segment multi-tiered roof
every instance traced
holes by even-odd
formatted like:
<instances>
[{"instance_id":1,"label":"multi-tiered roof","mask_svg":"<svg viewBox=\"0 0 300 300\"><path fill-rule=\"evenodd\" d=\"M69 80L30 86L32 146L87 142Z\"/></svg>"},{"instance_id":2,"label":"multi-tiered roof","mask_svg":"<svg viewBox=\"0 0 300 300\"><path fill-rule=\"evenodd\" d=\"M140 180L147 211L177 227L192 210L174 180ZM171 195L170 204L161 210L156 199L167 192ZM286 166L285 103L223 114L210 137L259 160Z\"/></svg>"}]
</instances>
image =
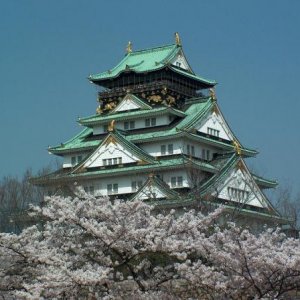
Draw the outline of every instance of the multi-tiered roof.
<instances>
[{"instance_id":1,"label":"multi-tiered roof","mask_svg":"<svg viewBox=\"0 0 300 300\"><path fill-rule=\"evenodd\" d=\"M199 77L192 70L183 52L178 35L175 44L133 52L129 43L126 55L117 66L107 71L89 76L89 80L100 87L98 98L99 104L97 114L77 120L84 128L79 134L63 144L49 148L49 152L64 157L63 168L46 176L35 179L35 183L47 186L53 190L71 185L75 182L82 185L89 192L97 194L111 195L126 199L140 198L164 206L184 206L202 201L210 201L217 204L222 203L230 207L239 207L241 211L256 212L254 214L278 216L261 189L276 187L276 182L251 174L243 158L255 156L257 152L242 145L229 127L219 108L214 90L216 82Z\"/></svg>"}]
</instances>

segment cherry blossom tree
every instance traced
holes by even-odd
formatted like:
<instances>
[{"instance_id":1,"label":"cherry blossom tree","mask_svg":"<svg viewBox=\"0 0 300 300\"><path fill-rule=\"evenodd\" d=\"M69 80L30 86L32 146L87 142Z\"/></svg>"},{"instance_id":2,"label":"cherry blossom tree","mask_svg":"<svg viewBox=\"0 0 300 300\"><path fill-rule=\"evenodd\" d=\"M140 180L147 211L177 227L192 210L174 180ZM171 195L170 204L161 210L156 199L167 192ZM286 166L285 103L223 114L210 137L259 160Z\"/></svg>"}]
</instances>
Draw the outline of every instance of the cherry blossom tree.
<instances>
[{"instance_id":1,"label":"cherry blossom tree","mask_svg":"<svg viewBox=\"0 0 300 300\"><path fill-rule=\"evenodd\" d=\"M5 295L9 293L18 299L183 299L256 299L285 297L288 292L298 290L300 283L300 247L299 240L287 238L277 230L267 230L257 236L246 230L239 229L232 223L223 228L219 228L218 221L223 212L222 207L205 216L193 210L180 214L173 210L165 213L157 212L154 207L140 201L111 200L105 197L95 197L82 192L82 197L68 198L53 196L45 199L45 206L32 208L32 214L44 221L40 224L26 229L18 235L4 233L0 235L0 291Z\"/></svg>"}]
</instances>

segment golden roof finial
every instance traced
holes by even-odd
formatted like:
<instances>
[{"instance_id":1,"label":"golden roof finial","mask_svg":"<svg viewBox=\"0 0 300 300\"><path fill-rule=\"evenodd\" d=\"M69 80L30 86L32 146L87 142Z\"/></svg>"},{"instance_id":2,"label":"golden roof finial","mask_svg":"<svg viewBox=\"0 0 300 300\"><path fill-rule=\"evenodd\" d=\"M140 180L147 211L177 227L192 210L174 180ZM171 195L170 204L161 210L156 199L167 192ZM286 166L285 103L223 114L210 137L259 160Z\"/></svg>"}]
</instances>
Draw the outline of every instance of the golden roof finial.
<instances>
[{"instance_id":1,"label":"golden roof finial","mask_svg":"<svg viewBox=\"0 0 300 300\"><path fill-rule=\"evenodd\" d=\"M233 143L235 150L235 152L239 155L241 155L241 146L239 142L235 139L234 138Z\"/></svg>"},{"instance_id":2,"label":"golden roof finial","mask_svg":"<svg viewBox=\"0 0 300 300\"><path fill-rule=\"evenodd\" d=\"M175 39L176 45L180 46L181 44L180 36L179 35L177 31L175 34Z\"/></svg>"},{"instance_id":3,"label":"golden roof finial","mask_svg":"<svg viewBox=\"0 0 300 300\"><path fill-rule=\"evenodd\" d=\"M127 47L126 46L126 51L128 54L132 52L132 45L131 41L129 41Z\"/></svg>"},{"instance_id":4,"label":"golden roof finial","mask_svg":"<svg viewBox=\"0 0 300 300\"><path fill-rule=\"evenodd\" d=\"M115 120L113 120L109 123L108 127L108 131L110 132L114 131L115 127Z\"/></svg>"},{"instance_id":5,"label":"golden roof finial","mask_svg":"<svg viewBox=\"0 0 300 300\"><path fill-rule=\"evenodd\" d=\"M215 90L214 88L210 88L209 91L209 96L213 99L211 100L216 101L217 99L216 95Z\"/></svg>"}]
</instances>

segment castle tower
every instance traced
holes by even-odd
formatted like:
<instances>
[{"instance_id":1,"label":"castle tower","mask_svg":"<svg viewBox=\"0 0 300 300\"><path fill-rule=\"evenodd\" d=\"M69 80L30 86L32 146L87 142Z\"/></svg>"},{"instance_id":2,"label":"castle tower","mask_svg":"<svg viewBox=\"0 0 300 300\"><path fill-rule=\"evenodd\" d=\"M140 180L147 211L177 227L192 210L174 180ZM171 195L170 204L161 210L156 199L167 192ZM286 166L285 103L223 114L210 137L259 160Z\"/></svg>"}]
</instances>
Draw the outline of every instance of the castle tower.
<instances>
[{"instance_id":1,"label":"castle tower","mask_svg":"<svg viewBox=\"0 0 300 300\"><path fill-rule=\"evenodd\" d=\"M214 89L216 82L202 78L194 73L185 55L178 35L176 35L176 44L135 51L129 42L125 57L114 67L104 72L89 76L89 81L99 87L98 100L99 104L94 115L77 120L84 128L80 133L63 144L48 149L51 153L63 157L63 167L55 172L35 179L35 184L46 186L51 192L71 186L76 182L84 187L87 192L97 195L107 195L127 200L139 198L162 207L183 207L196 205L201 201L207 201L215 205L223 204L230 210L239 209L239 214L256 219L280 218L261 189L276 187L276 182L251 174L244 160L248 157L254 157L258 153L241 144L230 128L219 107Z\"/></svg>"}]
</instances>

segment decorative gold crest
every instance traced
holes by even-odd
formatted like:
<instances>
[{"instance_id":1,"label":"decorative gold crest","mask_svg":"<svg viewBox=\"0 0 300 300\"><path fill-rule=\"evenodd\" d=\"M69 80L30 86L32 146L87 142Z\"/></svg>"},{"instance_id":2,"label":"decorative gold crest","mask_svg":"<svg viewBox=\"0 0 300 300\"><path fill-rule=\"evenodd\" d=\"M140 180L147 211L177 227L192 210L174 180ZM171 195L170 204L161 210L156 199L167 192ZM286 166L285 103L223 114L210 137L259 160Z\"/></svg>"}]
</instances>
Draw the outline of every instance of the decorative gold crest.
<instances>
[{"instance_id":1,"label":"decorative gold crest","mask_svg":"<svg viewBox=\"0 0 300 300\"><path fill-rule=\"evenodd\" d=\"M110 132L114 131L115 127L115 120L113 120L109 123L108 127L108 131Z\"/></svg>"},{"instance_id":2,"label":"decorative gold crest","mask_svg":"<svg viewBox=\"0 0 300 300\"><path fill-rule=\"evenodd\" d=\"M240 143L236 140L233 140L233 144L235 149L235 152L239 155L241 155L241 147Z\"/></svg>"},{"instance_id":3,"label":"decorative gold crest","mask_svg":"<svg viewBox=\"0 0 300 300\"><path fill-rule=\"evenodd\" d=\"M126 46L126 51L128 54L132 52L132 45L131 41L129 41L127 47Z\"/></svg>"},{"instance_id":4,"label":"decorative gold crest","mask_svg":"<svg viewBox=\"0 0 300 300\"><path fill-rule=\"evenodd\" d=\"M175 39L176 45L180 46L181 44L180 36L179 35L177 31L175 34Z\"/></svg>"},{"instance_id":5,"label":"decorative gold crest","mask_svg":"<svg viewBox=\"0 0 300 300\"><path fill-rule=\"evenodd\" d=\"M216 101L217 99L216 95L215 90L214 88L210 88L209 91L209 96L213 99L211 100Z\"/></svg>"}]
</instances>

